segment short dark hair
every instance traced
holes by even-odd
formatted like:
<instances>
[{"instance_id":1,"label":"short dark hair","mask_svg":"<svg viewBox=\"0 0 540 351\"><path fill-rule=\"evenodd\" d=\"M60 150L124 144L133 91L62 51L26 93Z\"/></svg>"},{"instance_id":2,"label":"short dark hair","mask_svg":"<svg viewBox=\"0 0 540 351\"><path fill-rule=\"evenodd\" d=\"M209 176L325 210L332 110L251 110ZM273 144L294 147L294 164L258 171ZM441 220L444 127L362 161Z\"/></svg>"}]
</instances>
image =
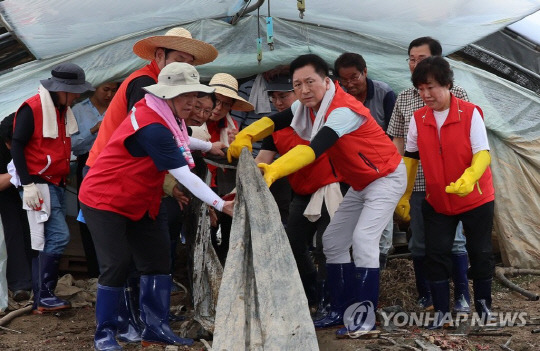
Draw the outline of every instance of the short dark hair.
<instances>
[{"instance_id":1,"label":"short dark hair","mask_svg":"<svg viewBox=\"0 0 540 351\"><path fill-rule=\"evenodd\" d=\"M209 93L199 92L197 96L197 98L209 97L211 99L213 106L212 105L213 110L216 106L216 103L217 99L215 93Z\"/></svg>"},{"instance_id":2,"label":"short dark hair","mask_svg":"<svg viewBox=\"0 0 540 351\"><path fill-rule=\"evenodd\" d=\"M364 59L360 54L354 53L344 53L338 57L334 64L334 73L339 77L339 68L357 67L358 71L362 72L367 68L366 63Z\"/></svg>"},{"instance_id":3,"label":"short dark hair","mask_svg":"<svg viewBox=\"0 0 540 351\"><path fill-rule=\"evenodd\" d=\"M289 71L292 78L294 73L298 69L303 67L309 65L313 66L314 70L323 78L329 77L329 69L328 65L320 56L313 54L306 54L298 57L291 62Z\"/></svg>"},{"instance_id":4,"label":"short dark hair","mask_svg":"<svg viewBox=\"0 0 540 351\"><path fill-rule=\"evenodd\" d=\"M13 134L13 128L15 113L12 113L3 119L0 123L0 140L7 143L11 142Z\"/></svg>"},{"instance_id":5,"label":"short dark hair","mask_svg":"<svg viewBox=\"0 0 540 351\"><path fill-rule=\"evenodd\" d=\"M430 78L434 79L436 81L442 86L449 85L450 90L453 86L453 72L448 62L442 56L431 56L420 61L416 66L412 74L411 81L416 89L419 85L427 83Z\"/></svg>"},{"instance_id":6,"label":"short dark hair","mask_svg":"<svg viewBox=\"0 0 540 351\"><path fill-rule=\"evenodd\" d=\"M414 47L418 47L426 44L429 46L430 52L432 56L441 56L442 54L442 47L439 41L428 36L426 37L421 37L413 40L409 45L408 51L408 55L409 55L412 48Z\"/></svg>"}]
</instances>

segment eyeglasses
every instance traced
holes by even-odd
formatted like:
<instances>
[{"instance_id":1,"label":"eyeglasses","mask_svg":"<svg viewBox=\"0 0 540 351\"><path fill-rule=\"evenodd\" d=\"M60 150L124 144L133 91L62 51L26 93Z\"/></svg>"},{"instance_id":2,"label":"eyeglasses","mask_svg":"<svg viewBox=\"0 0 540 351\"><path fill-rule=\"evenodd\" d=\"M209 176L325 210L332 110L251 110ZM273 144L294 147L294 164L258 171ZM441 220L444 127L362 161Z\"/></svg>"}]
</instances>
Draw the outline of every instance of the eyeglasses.
<instances>
[{"instance_id":1,"label":"eyeglasses","mask_svg":"<svg viewBox=\"0 0 540 351\"><path fill-rule=\"evenodd\" d=\"M232 105L232 103L221 101L223 100L217 99L216 102L216 107L222 106L225 109L231 109Z\"/></svg>"},{"instance_id":2,"label":"eyeglasses","mask_svg":"<svg viewBox=\"0 0 540 351\"><path fill-rule=\"evenodd\" d=\"M418 59L412 58L407 58L406 60L410 65L414 65L417 64L426 58L427 57L419 57Z\"/></svg>"},{"instance_id":3,"label":"eyeglasses","mask_svg":"<svg viewBox=\"0 0 540 351\"><path fill-rule=\"evenodd\" d=\"M203 109L199 106L195 106L193 109L196 114L200 114L202 111L204 115L205 116L207 117L211 115L212 111L212 110L207 109Z\"/></svg>"},{"instance_id":4,"label":"eyeglasses","mask_svg":"<svg viewBox=\"0 0 540 351\"><path fill-rule=\"evenodd\" d=\"M347 79L343 78L340 78L338 79L341 84L344 85L348 85L349 83L353 83L359 80L362 75L360 74L355 75L357 76L352 76L352 77Z\"/></svg>"},{"instance_id":5,"label":"eyeglasses","mask_svg":"<svg viewBox=\"0 0 540 351\"><path fill-rule=\"evenodd\" d=\"M272 95L269 96L269 100L273 103L279 101L277 100L283 101L289 98L292 93L292 91L288 91L290 92L284 92L276 95L275 97Z\"/></svg>"}]
</instances>

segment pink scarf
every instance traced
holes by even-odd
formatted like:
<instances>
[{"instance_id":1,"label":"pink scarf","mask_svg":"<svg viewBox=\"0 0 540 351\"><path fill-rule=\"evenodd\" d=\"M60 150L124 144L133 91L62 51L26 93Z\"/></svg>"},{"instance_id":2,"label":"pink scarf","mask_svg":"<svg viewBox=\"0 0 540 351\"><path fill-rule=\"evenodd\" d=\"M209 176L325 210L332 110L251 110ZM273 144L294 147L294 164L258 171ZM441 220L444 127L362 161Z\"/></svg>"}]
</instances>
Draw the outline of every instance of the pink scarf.
<instances>
[{"instance_id":1,"label":"pink scarf","mask_svg":"<svg viewBox=\"0 0 540 351\"><path fill-rule=\"evenodd\" d=\"M180 119L180 127L170 108L165 101L150 94L146 94L145 99L148 107L155 111L158 115L162 117L173 134L175 140L183 155L187 162L190 169L194 168L195 164L189 148L189 138L184 120Z\"/></svg>"}]
</instances>

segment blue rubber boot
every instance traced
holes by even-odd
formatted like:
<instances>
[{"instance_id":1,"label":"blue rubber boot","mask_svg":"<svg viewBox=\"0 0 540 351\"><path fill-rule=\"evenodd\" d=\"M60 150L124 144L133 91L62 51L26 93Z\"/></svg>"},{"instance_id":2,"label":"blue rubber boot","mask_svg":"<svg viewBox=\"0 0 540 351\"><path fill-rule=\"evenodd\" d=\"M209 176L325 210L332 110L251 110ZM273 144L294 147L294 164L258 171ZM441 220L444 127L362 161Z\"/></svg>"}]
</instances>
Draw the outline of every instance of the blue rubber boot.
<instances>
[{"instance_id":1,"label":"blue rubber boot","mask_svg":"<svg viewBox=\"0 0 540 351\"><path fill-rule=\"evenodd\" d=\"M38 313L55 312L59 310L67 309L71 308L71 304L68 301L58 298L54 293L58 280L58 268L61 255L51 254L40 252L38 257L39 273L39 278L38 287L39 289L37 301L37 309Z\"/></svg>"},{"instance_id":2,"label":"blue rubber boot","mask_svg":"<svg viewBox=\"0 0 540 351\"><path fill-rule=\"evenodd\" d=\"M427 311L433 310L433 303L430 289L429 284L425 276L424 259L426 258L423 256L419 256L417 257L413 257L413 267L415 275L415 281L418 294L417 304L419 308L423 309Z\"/></svg>"},{"instance_id":3,"label":"blue rubber boot","mask_svg":"<svg viewBox=\"0 0 540 351\"><path fill-rule=\"evenodd\" d=\"M452 258L453 266L452 270L454 287L454 305L452 311L455 313L464 313L468 314L471 312L470 305L470 297L468 281L467 275L468 267L468 257L467 253L461 253L459 254L452 254Z\"/></svg>"},{"instance_id":4,"label":"blue rubber boot","mask_svg":"<svg viewBox=\"0 0 540 351\"><path fill-rule=\"evenodd\" d=\"M193 344L193 339L179 337L173 333L169 325L170 294L171 290L172 280L170 275L142 275L140 278L140 314L144 327L142 334L142 346L145 347L153 344L162 345L185 345L189 346Z\"/></svg>"},{"instance_id":5,"label":"blue rubber boot","mask_svg":"<svg viewBox=\"0 0 540 351\"><path fill-rule=\"evenodd\" d=\"M491 311L492 299L491 292L492 280L491 278L482 280L474 279L473 282L473 288L475 304L475 309L480 319L484 325L494 321Z\"/></svg>"},{"instance_id":6,"label":"blue rubber boot","mask_svg":"<svg viewBox=\"0 0 540 351\"><path fill-rule=\"evenodd\" d=\"M139 300L139 277L129 277L127 280L119 300L118 327L117 339L123 342L130 343L136 343L141 342L141 335L144 328L140 320L139 305L138 298Z\"/></svg>"},{"instance_id":7,"label":"blue rubber boot","mask_svg":"<svg viewBox=\"0 0 540 351\"><path fill-rule=\"evenodd\" d=\"M343 314L346 308L352 304L353 284L352 286L355 265L352 263L347 263L345 264L327 264L327 282L330 295L330 311L322 318L314 321L315 328L325 328L343 325Z\"/></svg>"},{"instance_id":8,"label":"blue rubber boot","mask_svg":"<svg viewBox=\"0 0 540 351\"><path fill-rule=\"evenodd\" d=\"M372 268L356 267L353 282L353 289L354 295L353 302L358 304L353 311L348 311L344 318L345 327L339 329L336 333L337 338L342 338L348 336L354 337L354 338L369 334L376 329L376 311L378 303L380 276L380 268Z\"/></svg>"},{"instance_id":9,"label":"blue rubber boot","mask_svg":"<svg viewBox=\"0 0 540 351\"><path fill-rule=\"evenodd\" d=\"M102 351L122 350L116 339L118 323L118 314L119 300L123 292L123 288L119 287L111 287L98 284L96 300L96 331L94 337L94 346L95 350Z\"/></svg>"},{"instance_id":10,"label":"blue rubber boot","mask_svg":"<svg viewBox=\"0 0 540 351\"><path fill-rule=\"evenodd\" d=\"M450 323L449 316L450 318L449 295L449 280L432 281L429 281L435 314L435 318L433 322L425 328L430 330L441 329L445 327L445 324Z\"/></svg>"}]
</instances>

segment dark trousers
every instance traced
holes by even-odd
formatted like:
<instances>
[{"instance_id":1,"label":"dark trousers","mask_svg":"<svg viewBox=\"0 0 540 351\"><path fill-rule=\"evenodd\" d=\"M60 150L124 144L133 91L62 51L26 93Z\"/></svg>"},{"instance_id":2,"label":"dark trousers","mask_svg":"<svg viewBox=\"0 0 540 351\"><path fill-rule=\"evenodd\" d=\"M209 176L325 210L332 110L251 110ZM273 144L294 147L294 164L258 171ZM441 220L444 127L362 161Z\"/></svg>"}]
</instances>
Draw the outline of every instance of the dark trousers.
<instances>
[{"instance_id":1,"label":"dark trousers","mask_svg":"<svg viewBox=\"0 0 540 351\"><path fill-rule=\"evenodd\" d=\"M489 202L464 213L448 216L437 212L425 199L422 206L425 231L426 253L426 270L427 278L432 281L444 280L450 278L452 273L452 262L451 253L458 221L462 221L466 239L466 246L470 263L468 278L481 280L493 278L494 260L491 239L493 225L494 201Z\"/></svg>"},{"instance_id":2,"label":"dark trousers","mask_svg":"<svg viewBox=\"0 0 540 351\"><path fill-rule=\"evenodd\" d=\"M309 252L314 235L316 235L316 246L314 256L316 262L320 270L324 270L326 261L322 248L322 236L330 221L329 215L324 203L321 210L321 217L315 222L309 221L303 214L311 198L311 195L302 195L294 194L289 209L289 215L286 230L291 248L301 277L305 277L317 271Z\"/></svg>"},{"instance_id":3,"label":"dark trousers","mask_svg":"<svg viewBox=\"0 0 540 351\"><path fill-rule=\"evenodd\" d=\"M82 222L78 222L83 246L86 258L87 269L89 277L99 277L99 268L94 244L89 230L86 224ZM82 181L89 169L86 165L89 153L77 156L77 192L79 191Z\"/></svg>"},{"instance_id":4,"label":"dark trousers","mask_svg":"<svg viewBox=\"0 0 540 351\"><path fill-rule=\"evenodd\" d=\"M32 284L31 265L32 257L32 253L30 241L30 235L26 212L22 207L22 203L20 198L16 192L13 192L14 195L10 197L2 197L0 205L0 214L2 218L7 253L8 255L6 272L8 287L11 291L24 290L31 290Z\"/></svg>"},{"instance_id":5,"label":"dark trousers","mask_svg":"<svg viewBox=\"0 0 540 351\"><path fill-rule=\"evenodd\" d=\"M154 275L169 274L170 266L170 240L168 231L163 219L165 209L162 205L157 219L153 220L146 215L138 221L133 221L117 213L93 208L80 203L82 211L89 228L95 245L101 273L98 280L99 284L114 287L123 287L129 274L132 259L136 268L142 275Z\"/></svg>"},{"instance_id":6,"label":"dark trousers","mask_svg":"<svg viewBox=\"0 0 540 351\"><path fill-rule=\"evenodd\" d=\"M284 177L279 179L272 184L269 189L273 196L276 202L280 214L281 220L284 225L286 224L288 220L290 203L291 201L292 191L289 183L287 177Z\"/></svg>"},{"instance_id":7,"label":"dark trousers","mask_svg":"<svg viewBox=\"0 0 540 351\"><path fill-rule=\"evenodd\" d=\"M176 254L176 249L180 235L182 227L183 216L183 212L177 200L173 197L166 197L162 198L162 204L165 208L166 214L167 226L169 234L171 246L171 269L170 271L172 275L174 271L175 258Z\"/></svg>"}]
</instances>

